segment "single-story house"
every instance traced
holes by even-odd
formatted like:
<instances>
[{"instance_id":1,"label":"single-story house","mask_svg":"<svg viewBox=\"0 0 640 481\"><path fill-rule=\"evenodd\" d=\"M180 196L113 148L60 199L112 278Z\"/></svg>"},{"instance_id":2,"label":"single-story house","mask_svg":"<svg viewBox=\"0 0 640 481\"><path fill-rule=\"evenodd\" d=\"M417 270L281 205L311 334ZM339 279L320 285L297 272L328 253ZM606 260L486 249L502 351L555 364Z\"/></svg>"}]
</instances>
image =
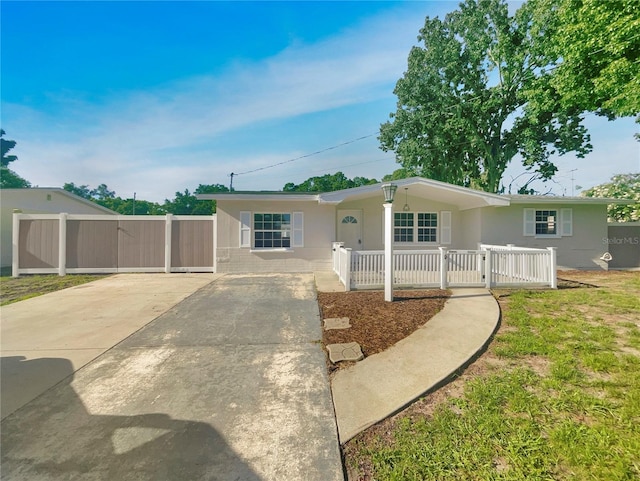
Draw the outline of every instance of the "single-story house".
<instances>
[{"instance_id":1,"label":"single-story house","mask_svg":"<svg viewBox=\"0 0 640 481\"><path fill-rule=\"evenodd\" d=\"M26 214L58 214L62 213L75 214L106 215L118 215L113 211L60 188L26 188L22 189L0 189L0 226L1 232L0 243L1 267L12 266L12 251L13 211L18 210Z\"/></svg>"},{"instance_id":2,"label":"single-story house","mask_svg":"<svg viewBox=\"0 0 640 481\"><path fill-rule=\"evenodd\" d=\"M512 244L519 247L540 248L556 247L558 267L584 269L607 269L607 204L626 201L596 198L517 195L497 195L424 178L415 177L396 181L393 223L394 250L422 250L443 247L461 250L477 249L479 244L505 245ZM325 193L241 192L201 194L199 200L217 200L217 232L216 247L218 272L255 272L276 271L285 272L331 270L333 242L340 242L355 251L384 250L383 194L380 183L344 190Z\"/></svg>"}]
</instances>

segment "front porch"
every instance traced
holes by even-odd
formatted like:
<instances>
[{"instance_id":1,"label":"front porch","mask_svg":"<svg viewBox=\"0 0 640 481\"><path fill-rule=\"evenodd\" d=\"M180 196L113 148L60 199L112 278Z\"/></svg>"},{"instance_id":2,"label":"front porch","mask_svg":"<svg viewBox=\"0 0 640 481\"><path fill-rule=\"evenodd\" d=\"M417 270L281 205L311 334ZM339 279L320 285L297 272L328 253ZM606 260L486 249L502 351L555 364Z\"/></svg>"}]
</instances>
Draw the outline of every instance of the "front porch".
<instances>
[{"instance_id":1,"label":"front porch","mask_svg":"<svg viewBox=\"0 0 640 481\"><path fill-rule=\"evenodd\" d=\"M480 244L477 250L455 250L442 247L430 250L396 250L393 254L393 285L400 288L419 287L430 288L437 287L444 289L451 287L516 287L520 286L556 288L556 248L538 249L522 248L511 245L500 246ZM384 285L384 251L359 251L345 248L343 243L335 242L333 246L333 268L346 290L369 289L382 289Z\"/></svg>"}]
</instances>

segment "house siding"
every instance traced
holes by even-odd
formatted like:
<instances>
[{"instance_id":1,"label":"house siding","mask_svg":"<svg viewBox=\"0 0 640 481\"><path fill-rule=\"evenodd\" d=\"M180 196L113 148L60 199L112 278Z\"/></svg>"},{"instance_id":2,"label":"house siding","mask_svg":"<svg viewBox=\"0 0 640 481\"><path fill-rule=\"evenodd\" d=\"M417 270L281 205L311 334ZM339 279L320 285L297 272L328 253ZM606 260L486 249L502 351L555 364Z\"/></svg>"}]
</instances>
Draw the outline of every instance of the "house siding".
<instances>
[{"instance_id":1,"label":"house siding","mask_svg":"<svg viewBox=\"0 0 640 481\"><path fill-rule=\"evenodd\" d=\"M488 244L513 244L517 246L537 248L557 247L557 263L560 268L565 267L581 269L607 269L607 263L599 259L607 249L606 240L607 236L606 205L557 204L535 204L517 204L505 207L484 208L481 213L480 229L481 233L481 242ZM524 212L525 208L538 209L551 209L560 210L566 208L572 208L572 215L573 235L562 237L545 237L525 236L523 232Z\"/></svg>"},{"instance_id":2,"label":"house siding","mask_svg":"<svg viewBox=\"0 0 640 481\"><path fill-rule=\"evenodd\" d=\"M269 202L259 201L235 201L219 200L217 204L218 233L217 246L217 272L304 272L332 270L332 243L336 240L335 221L336 211L335 206L319 204L315 202L302 202L280 201ZM304 217L303 247L295 247L283 252L264 250L257 250L246 247L240 247L240 212L274 212L302 212Z\"/></svg>"},{"instance_id":3,"label":"house siding","mask_svg":"<svg viewBox=\"0 0 640 481\"><path fill-rule=\"evenodd\" d=\"M383 238L384 238L383 230L384 212L382 195L378 198L372 198L360 200L343 202L338 206L340 210L360 209L363 214L363 241L362 250L384 250ZM449 248L463 248L464 239L460 213L456 206L423 198L408 196L406 202L410 207L410 212L438 212L439 227L441 223L440 211L451 211L451 243L445 246ZM394 243L394 249L436 249L442 243L416 243L404 246L400 243ZM394 212L402 212L405 200L404 192L397 191L394 203ZM337 223L333 227L337 229ZM334 222L338 223L337 217Z\"/></svg>"}]
</instances>

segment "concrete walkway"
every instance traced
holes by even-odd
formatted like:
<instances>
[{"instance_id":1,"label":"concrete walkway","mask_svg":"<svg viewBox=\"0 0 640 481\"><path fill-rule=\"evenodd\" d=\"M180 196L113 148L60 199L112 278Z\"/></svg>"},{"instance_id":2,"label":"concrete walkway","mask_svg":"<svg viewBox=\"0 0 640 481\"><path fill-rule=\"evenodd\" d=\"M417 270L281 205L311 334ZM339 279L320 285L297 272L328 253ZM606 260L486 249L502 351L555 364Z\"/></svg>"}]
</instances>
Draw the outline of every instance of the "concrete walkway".
<instances>
[{"instance_id":1,"label":"concrete walkway","mask_svg":"<svg viewBox=\"0 0 640 481\"><path fill-rule=\"evenodd\" d=\"M235 276L230 274L216 278L210 275L202 277L203 287L150 322L129 317L134 333L121 342L108 335L111 328L125 334L126 320L102 322L99 313L122 310L124 302L109 289L92 305L71 304L68 312L53 301L50 312L20 312L24 332L18 336L15 320L10 322L13 339L27 341L29 331L44 330L37 335L46 347L46 331L56 349L46 349L48 359L20 359L18 364L34 365L41 363L64 379L3 419L0 431L2 478L14 480L76 480L80 479L262 481L278 480L341 481L343 476L336 425L321 339L320 323L312 274ZM65 346L66 339L86 336L95 340L90 346L118 343L77 371ZM66 319L77 309L94 318L87 327L80 325L71 336ZM147 275L139 282L154 282L155 275Z\"/></svg>"},{"instance_id":2,"label":"concrete walkway","mask_svg":"<svg viewBox=\"0 0 640 481\"><path fill-rule=\"evenodd\" d=\"M421 328L386 351L372 356L347 369L337 371L332 381L332 391L338 427L340 443L344 443L368 427L396 413L427 392L440 384L483 349L497 327L500 316L499 306L491 294L484 289L467 289L452 289L452 295L442 310Z\"/></svg>"}]
</instances>

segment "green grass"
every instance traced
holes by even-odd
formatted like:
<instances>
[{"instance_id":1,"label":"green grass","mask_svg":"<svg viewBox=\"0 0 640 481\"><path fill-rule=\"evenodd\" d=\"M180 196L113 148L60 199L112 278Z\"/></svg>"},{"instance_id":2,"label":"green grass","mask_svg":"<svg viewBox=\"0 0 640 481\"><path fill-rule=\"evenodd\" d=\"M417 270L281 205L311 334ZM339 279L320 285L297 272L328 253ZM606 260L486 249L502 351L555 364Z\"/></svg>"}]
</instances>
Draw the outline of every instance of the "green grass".
<instances>
[{"instance_id":1,"label":"green grass","mask_svg":"<svg viewBox=\"0 0 640 481\"><path fill-rule=\"evenodd\" d=\"M640 480L640 315L639 276L611 273L616 282L609 287L570 289L551 291L517 291L502 299L503 318L502 325L487 353L476 364L481 365L488 357L500 362L487 364L474 375L463 375L456 383L462 384L462 394L442 399L432 413L424 414L416 408L350 442L345 451L347 465L357 471L357 466L366 466L372 479L379 480Z\"/></svg>"},{"instance_id":2,"label":"green grass","mask_svg":"<svg viewBox=\"0 0 640 481\"><path fill-rule=\"evenodd\" d=\"M0 279L0 304L2 306L34 297L51 292L86 283L105 277L104 275L89 275L77 274L64 276L52 275L26 275L16 278L9 277L10 273L5 276L3 271L3 275Z\"/></svg>"}]
</instances>

